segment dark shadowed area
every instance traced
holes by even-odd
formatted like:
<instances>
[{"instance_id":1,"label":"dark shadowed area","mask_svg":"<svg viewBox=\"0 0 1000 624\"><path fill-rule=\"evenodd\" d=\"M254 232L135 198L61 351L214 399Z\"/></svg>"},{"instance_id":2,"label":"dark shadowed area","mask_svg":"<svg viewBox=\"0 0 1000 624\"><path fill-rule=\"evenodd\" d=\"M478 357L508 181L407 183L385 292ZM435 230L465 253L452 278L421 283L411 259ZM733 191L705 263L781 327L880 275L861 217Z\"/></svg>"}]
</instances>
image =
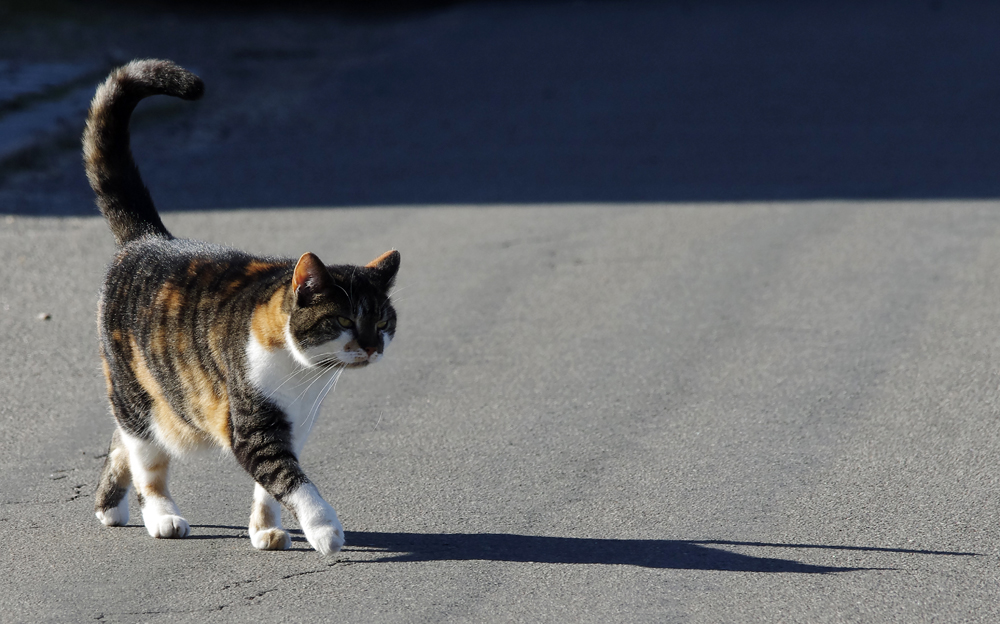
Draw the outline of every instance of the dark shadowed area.
<instances>
[{"instance_id":1,"label":"dark shadowed area","mask_svg":"<svg viewBox=\"0 0 1000 624\"><path fill-rule=\"evenodd\" d=\"M224 3L197 10L184 3L171 13L155 2L127 11L114 4L87 24L59 25L67 53L97 59L167 56L202 73L208 93L200 104L144 103L149 128L139 119L134 151L155 198L163 209L410 204L774 200L840 198L986 198L1000 196L1000 46L995 45L1000 5L986 2L771 2L767 3L539 2L535 3L423 3L401 10L398 3L340 4L322 12L312 3L295 3L283 14L265 2L238 13ZM41 178L58 197L45 203L9 191L18 184L8 175L2 211L12 213L92 214L83 179L65 159L59 180Z\"/></svg>"}]
</instances>

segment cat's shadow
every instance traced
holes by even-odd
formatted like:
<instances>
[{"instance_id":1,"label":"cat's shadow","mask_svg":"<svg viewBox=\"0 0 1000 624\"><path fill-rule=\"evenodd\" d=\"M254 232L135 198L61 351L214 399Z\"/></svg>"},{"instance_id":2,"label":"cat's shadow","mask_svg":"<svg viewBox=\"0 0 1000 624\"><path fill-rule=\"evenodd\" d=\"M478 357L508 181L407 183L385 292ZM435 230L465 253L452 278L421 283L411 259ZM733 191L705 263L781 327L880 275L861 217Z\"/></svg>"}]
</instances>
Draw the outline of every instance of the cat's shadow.
<instances>
[{"instance_id":1,"label":"cat's shadow","mask_svg":"<svg viewBox=\"0 0 1000 624\"><path fill-rule=\"evenodd\" d=\"M377 553L381 556L369 562L469 561L473 560L538 563L625 565L651 568L751 572L775 572L817 574L883 569L878 567L850 567L815 565L789 559L743 554L719 547L756 547L796 549L811 549L948 556L979 556L979 553L809 544L788 544L709 540L603 539L488 533L409 533L359 532L347 531L345 553ZM308 546L301 531L292 529L293 549L307 550ZM195 530L210 528L239 530L245 539L245 527L211 525L192 526ZM191 537L204 539L237 537L237 535L199 535L195 532Z\"/></svg>"}]
</instances>

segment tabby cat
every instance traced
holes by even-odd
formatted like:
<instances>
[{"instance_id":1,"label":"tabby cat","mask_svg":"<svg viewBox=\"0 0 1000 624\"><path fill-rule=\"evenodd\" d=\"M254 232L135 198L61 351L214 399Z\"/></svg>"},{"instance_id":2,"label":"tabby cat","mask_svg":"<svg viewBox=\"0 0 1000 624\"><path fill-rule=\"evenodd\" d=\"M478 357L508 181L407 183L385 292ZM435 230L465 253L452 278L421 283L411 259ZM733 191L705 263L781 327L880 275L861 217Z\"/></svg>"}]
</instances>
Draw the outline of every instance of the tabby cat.
<instances>
[{"instance_id":1,"label":"tabby cat","mask_svg":"<svg viewBox=\"0 0 1000 624\"><path fill-rule=\"evenodd\" d=\"M389 251L365 266L325 265L311 252L293 260L255 256L235 249L173 237L162 223L131 155L128 122L137 102L150 95L164 94L190 100L201 98L204 84L197 76L166 60L141 60L115 70L95 92L83 138L86 173L119 247L106 273L98 309L100 346L111 409L117 423L95 498L96 517L109 527L128 523L128 491L134 485L147 532L156 538L184 538L191 530L167 490L169 460L201 447L227 448L256 483L248 530L254 548L288 549L292 540L280 521L282 504L294 513L310 545L323 554L337 553L345 541L338 515L303 472L298 457L325 396L345 368L360 368L380 360L395 331L397 317L388 295L399 266L399 252Z\"/></svg>"}]
</instances>

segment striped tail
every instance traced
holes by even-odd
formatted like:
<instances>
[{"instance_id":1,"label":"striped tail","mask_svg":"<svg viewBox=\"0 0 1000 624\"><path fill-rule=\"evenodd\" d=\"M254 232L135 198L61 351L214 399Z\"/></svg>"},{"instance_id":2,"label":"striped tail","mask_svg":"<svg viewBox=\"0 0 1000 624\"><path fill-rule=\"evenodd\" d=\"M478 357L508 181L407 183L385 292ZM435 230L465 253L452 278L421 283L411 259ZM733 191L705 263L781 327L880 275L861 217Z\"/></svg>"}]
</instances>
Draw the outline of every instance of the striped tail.
<instances>
[{"instance_id":1,"label":"striped tail","mask_svg":"<svg viewBox=\"0 0 1000 624\"><path fill-rule=\"evenodd\" d=\"M140 100L151 95L164 94L188 100L197 100L203 95L204 87L201 78L171 62L162 60L137 60L113 71L98 89L92 101L83 138L83 152L87 177L95 193L98 207L107 220L119 246L139 238L151 235L169 238L170 234L162 223L148 190L143 183L130 149L129 122L132 112Z\"/></svg>"}]
</instances>

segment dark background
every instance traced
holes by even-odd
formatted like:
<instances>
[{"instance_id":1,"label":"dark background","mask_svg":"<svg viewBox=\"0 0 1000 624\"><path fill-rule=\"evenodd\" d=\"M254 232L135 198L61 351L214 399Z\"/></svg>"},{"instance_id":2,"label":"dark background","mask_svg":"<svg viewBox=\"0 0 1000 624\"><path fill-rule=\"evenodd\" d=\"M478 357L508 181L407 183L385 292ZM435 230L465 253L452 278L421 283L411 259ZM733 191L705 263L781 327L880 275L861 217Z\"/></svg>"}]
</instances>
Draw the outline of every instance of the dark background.
<instances>
[{"instance_id":1,"label":"dark background","mask_svg":"<svg viewBox=\"0 0 1000 624\"><path fill-rule=\"evenodd\" d=\"M71 3L47 3L29 12L10 4L2 51L8 56L89 60L166 56L203 74L208 92L202 103L146 103L137 122L136 156L161 208L168 210L276 206L563 202L726 201L846 198L983 198L1000 196L1000 44L1000 5L987 2L688 2L374 3L252 3L238 10L232 4L107 3L85 13ZM77 161L47 154L24 167L34 176L5 176L4 212L89 214L92 206ZM49 189L51 202L29 198L33 184ZM57 163L64 173L39 174ZM75 133L63 148L75 150Z\"/></svg>"}]
</instances>

